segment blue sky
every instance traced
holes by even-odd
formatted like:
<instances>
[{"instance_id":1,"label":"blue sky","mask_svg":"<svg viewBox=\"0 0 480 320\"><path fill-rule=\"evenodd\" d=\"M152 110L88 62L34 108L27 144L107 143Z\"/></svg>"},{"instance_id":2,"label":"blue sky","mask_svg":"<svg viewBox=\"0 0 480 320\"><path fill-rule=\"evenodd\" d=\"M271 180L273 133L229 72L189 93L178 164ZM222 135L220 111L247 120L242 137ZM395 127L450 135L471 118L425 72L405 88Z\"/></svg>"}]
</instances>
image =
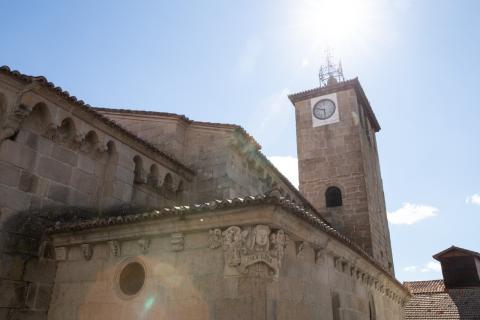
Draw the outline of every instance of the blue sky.
<instances>
[{"instance_id":1,"label":"blue sky","mask_svg":"<svg viewBox=\"0 0 480 320\"><path fill-rule=\"evenodd\" d=\"M0 37L1 41L0 62L28 74L41 75L94 106L117 107L175 112L197 120L242 124L262 145L264 153L273 158L289 177L294 175L296 151L294 111L285 95L318 86L317 75L326 43L333 46L337 57L342 58L346 78L359 77L382 127L377 136L397 275L400 280L436 279L442 276L431 256L453 244L479 252L480 198L480 162L480 113L479 102L480 46L480 2L444 0L338 0L334 8L325 0L221 1L14 1L0 0Z\"/></svg>"}]
</instances>

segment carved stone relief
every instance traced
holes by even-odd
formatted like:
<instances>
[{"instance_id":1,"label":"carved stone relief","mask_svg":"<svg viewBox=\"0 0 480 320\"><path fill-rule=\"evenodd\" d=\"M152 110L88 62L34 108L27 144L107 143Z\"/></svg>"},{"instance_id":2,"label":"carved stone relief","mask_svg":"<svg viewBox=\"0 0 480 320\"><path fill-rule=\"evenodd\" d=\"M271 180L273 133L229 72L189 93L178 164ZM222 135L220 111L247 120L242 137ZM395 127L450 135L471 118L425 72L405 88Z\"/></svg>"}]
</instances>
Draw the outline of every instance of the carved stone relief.
<instances>
[{"instance_id":1,"label":"carved stone relief","mask_svg":"<svg viewBox=\"0 0 480 320\"><path fill-rule=\"evenodd\" d=\"M273 278L278 279L280 269L285 252L287 239L283 229L273 232L268 225L257 225L254 227L249 227L242 229L237 226L232 226L221 232L221 229L214 229L209 231L210 239L210 248L214 249L222 246L224 253L224 261L225 265L224 270L224 275L238 275L247 273L249 267L255 264L262 263L266 265L272 270Z\"/></svg>"}]
</instances>

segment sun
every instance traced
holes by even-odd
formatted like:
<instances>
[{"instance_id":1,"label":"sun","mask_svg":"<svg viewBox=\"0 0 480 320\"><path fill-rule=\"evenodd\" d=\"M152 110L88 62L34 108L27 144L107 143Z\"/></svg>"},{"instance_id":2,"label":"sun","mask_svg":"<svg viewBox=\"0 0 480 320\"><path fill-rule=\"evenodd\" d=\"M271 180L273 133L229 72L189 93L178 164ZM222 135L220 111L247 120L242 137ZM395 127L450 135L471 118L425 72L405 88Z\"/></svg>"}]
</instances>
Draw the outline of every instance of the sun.
<instances>
[{"instance_id":1,"label":"sun","mask_svg":"<svg viewBox=\"0 0 480 320\"><path fill-rule=\"evenodd\" d=\"M332 47L336 50L348 50L354 43L367 42L371 36L375 31L376 23L378 19L377 0L301 0L296 3L294 13L294 28L295 36L305 38L304 40L317 46L326 47Z\"/></svg>"}]
</instances>

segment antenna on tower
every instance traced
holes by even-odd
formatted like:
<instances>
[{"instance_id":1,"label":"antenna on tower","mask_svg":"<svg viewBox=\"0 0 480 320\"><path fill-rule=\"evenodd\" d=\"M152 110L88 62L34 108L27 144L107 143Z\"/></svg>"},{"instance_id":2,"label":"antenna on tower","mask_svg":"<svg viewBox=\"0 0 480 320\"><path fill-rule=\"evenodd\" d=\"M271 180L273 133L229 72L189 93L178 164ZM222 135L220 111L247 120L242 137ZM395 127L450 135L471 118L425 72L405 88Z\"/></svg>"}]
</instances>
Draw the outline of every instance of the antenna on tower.
<instances>
[{"instance_id":1,"label":"antenna on tower","mask_svg":"<svg viewBox=\"0 0 480 320\"><path fill-rule=\"evenodd\" d=\"M332 84L345 81L343 73L341 61L337 63L334 62L332 50L329 46L325 50L325 64L320 66L319 74L320 86L323 87Z\"/></svg>"}]
</instances>

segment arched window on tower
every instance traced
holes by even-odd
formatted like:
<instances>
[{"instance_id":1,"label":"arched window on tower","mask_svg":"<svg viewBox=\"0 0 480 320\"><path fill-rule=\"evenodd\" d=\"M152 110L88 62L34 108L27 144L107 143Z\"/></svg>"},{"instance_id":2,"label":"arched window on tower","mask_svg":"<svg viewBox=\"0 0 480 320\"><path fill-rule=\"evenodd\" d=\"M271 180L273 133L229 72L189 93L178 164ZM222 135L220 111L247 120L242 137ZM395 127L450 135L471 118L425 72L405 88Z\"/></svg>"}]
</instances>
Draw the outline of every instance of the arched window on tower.
<instances>
[{"instance_id":1,"label":"arched window on tower","mask_svg":"<svg viewBox=\"0 0 480 320\"><path fill-rule=\"evenodd\" d=\"M325 193L326 207L335 207L342 206L342 196L341 191L338 187L332 186L327 189Z\"/></svg>"}]
</instances>

